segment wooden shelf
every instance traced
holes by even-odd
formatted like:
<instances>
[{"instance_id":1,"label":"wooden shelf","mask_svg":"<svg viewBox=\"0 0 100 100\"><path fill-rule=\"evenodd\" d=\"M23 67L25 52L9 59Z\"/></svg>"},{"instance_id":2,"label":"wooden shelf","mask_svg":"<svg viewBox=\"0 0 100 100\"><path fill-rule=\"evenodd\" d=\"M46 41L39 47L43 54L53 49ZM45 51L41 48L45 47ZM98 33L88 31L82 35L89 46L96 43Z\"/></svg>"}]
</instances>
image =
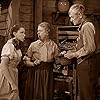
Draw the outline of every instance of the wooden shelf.
<instances>
[{"instance_id":1,"label":"wooden shelf","mask_svg":"<svg viewBox=\"0 0 100 100\"><path fill-rule=\"evenodd\" d=\"M75 41L78 36L78 30L77 32L78 26L60 26L58 27L57 28L57 39L59 44L60 41L58 40L62 40L67 39L65 40L69 39L67 40L75 39Z\"/></svg>"},{"instance_id":2,"label":"wooden shelf","mask_svg":"<svg viewBox=\"0 0 100 100\"><path fill-rule=\"evenodd\" d=\"M78 26L59 26L59 27L57 27L57 43L58 43L59 47L63 48L64 47L66 51L67 49L70 50L70 48L72 49L73 47L75 47L77 41L77 38L79 34L77 30L78 29ZM62 47L62 46L64 46ZM70 48L69 47L70 47ZM72 48L71 47L72 47Z\"/></svg>"}]
</instances>

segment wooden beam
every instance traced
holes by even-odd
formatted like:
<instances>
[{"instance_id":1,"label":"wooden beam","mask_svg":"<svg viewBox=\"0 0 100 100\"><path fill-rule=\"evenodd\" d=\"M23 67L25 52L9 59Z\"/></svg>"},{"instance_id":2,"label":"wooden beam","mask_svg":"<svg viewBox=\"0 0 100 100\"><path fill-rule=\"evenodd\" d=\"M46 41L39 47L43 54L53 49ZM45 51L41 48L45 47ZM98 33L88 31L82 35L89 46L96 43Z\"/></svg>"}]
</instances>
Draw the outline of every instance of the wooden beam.
<instances>
[{"instance_id":1,"label":"wooden beam","mask_svg":"<svg viewBox=\"0 0 100 100\"><path fill-rule=\"evenodd\" d=\"M12 17L13 23L11 24L19 24L19 17L20 5L20 0L12 0Z\"/></svg>"},{"instance_id":2,"label":"wooden beam","mask_svg":"<svg viewBox=\"0 0 100 100\"><path fill-rule=\"evenodd\" d=\"M42 22L42 0L34 0L35 2L35 39L37 39L37 33L36 35L37 29L37 27L40 22Z\"/></svg>"}]
</instances>

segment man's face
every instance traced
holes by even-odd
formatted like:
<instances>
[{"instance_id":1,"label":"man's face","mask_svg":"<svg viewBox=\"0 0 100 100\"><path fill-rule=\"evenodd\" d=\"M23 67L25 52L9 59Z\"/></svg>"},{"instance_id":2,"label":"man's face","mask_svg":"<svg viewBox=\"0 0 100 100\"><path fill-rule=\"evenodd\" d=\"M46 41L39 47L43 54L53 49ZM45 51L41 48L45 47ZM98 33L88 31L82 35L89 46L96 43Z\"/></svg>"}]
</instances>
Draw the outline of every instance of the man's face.
<instances>
[{"instance_id":1,"label":"man's face","mask_svg":"<svg viewBox=\"0 0 100 100\"><path fill-rule=\"evenodd\" d=\"M38 38L42 41L44 41L48 33L43 27L39 26L38 27L37 31L39 32L37 32Z\"/></svg>"},{"instance_id":2,"label":"man's face","mask_svg":"<svg viewBox=\"0 0 100 100\"><path fill-rule=\"evenodd\" d=\"M82 17L80 13L81 12L77 12L73 11L71 13L70 11L69 18L70 16L70 21L75 25L79 25L81 23L81 19Z\"/></svg>"}]
</instances>

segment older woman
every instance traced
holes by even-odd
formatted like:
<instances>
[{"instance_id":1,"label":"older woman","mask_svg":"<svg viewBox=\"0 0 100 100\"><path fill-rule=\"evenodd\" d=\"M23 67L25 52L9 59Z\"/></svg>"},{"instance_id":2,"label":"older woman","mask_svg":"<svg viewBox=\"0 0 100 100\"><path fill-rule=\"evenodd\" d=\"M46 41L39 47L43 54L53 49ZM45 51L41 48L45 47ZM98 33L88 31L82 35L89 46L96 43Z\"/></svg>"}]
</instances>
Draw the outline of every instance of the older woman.
<instances>
[{"instance_id":1,"label":"older woman","mask_svg":"<svg viewBox=\"0 0 100 100\"><path fill-rule=\"evenodd\" d=\"M11 34L11 39L9 39L5 45L3 47L1 54L1 58L0 73L0 100L19 100L18 85L18 72L17 68L16 68L19 63L21 59L22 54L20 48L20 42L23 42L24 40L25 34L25 30L24 28L17 25L14 25L11 29L10 36Z\"/></svg>"},{"instance_id":2,"label":"older woman","mask_svg":"<svg viewBox=\"0 0 100 100\"><path fill-rule=\"evenodd\" d=\"M50 32L50 27L49 23L45 22L43 22L38 25L37 34L39 39L36 41L31 43L28 49L26 56L24 58L25 64L30 67L28 71L27 78L26 87L25 96L25 100L52 100L53 94L53 63L55 58L58 54L58 48L56 43L49 38Z\"/></svg>"},{"instance_id":3,"label":"older woman","mask_svg":"<svg viewBox=\"0 0 100 100\"><path fill-rule=\"evenodd\" d=\"M78 61L78 66L77 71L78 69L79 88L80 100L95 100L94 91L95 82L94 80L96 79L95 74L96 73L95 70L95 65L96 65L95 61L95 57L94 53L96 49L95 41L94 36L95 38L95 29L93 24L89 21L87 19L85 15L85 7L83 5L79 4L75 4L71 6L69 10L69 14L70 20L75 25L79 25L79 30L78 28L79 34L79 38L78 36L76 48L77 50L75 52L69 51L63 55L65 56L63 57L68 57L66 58L70 59L74 57L76 57L77 58L79 62Z\"/></svg>"}]
</instances>

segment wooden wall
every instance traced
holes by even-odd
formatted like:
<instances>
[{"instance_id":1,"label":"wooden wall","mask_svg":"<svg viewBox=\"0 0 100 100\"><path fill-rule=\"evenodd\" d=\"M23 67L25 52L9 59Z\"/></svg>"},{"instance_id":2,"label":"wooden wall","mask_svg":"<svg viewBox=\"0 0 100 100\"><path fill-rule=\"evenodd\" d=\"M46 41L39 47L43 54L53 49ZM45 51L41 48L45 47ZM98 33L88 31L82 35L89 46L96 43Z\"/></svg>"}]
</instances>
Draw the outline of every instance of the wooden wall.
<instances>
[{"instance_id":1,"label":"wooden wall","mask_svg":"<svg viewBox=\"0 0 100 100\"><path fill-rule=\"evenodd\" d=\"M2 7L2 9L0 10L2 10L0 14L0 55L1 53L2 48L6 41L8 36L7 33L7 28L8 30L7 23L7 19L8 11L7 7L9 6L9 2L8 0L7 4L3 5L4 2L0 2Z\"/></svg>"},{"instance_id":2,"label":"wooden wall","mask_svg":"<svg viewBox=\"0 0 100 100\"><path fill-rule=\"evenodd\" d=\"M4 10L3 10L1 15L0 16L0 35L5 36L6 36L7 24L6 22L7 12L8 14L7 9L6 9Z\"/></svg>"},{"instance_id":3,"label":"wooden wall","mask_svg":"<svg viewBox=\"0 0 100 100\"><path fill-rule=\"evenodd\" d=\"M69 19L69 17L64 15L60 16L59 17L55 22L55 17L53 13L56 12L56 5L55 5L57 0L12 0L12 6L11 4L12 10L12 12L10 11L12 17L11 18L14 21L10 22L10 26L9 26L8 22L9 23L10 18L9 17L8 19L9 13L9 9L11 9L9 6L2 10L2 14L0 16L0 35L7 37L8 35L8 28L11 26L11 24L20 23L24 28L25 26L26 32L26 39L24 45L25 49L27 49L27 48L30 43L31 42L37 39L36 31L37 29L38 24L43 21L48 21L51 25L51 39L53 39L56 43L57 39L57 33L56 31L58 26L67 25L71 25ZM96 27L96 34L97 32L96 40L98 45L98 49L100 49L100 44L99 46L100 40L100 33L99 35L100 29L100 4L99 0L96 0L96 2L93 0L69 0L73 3L81 3L85 5L86 7L86 12L90 14L89 18L90 17L94 23ZM60 21L63 21L63 24L61 24L62 22ZM95 16L93 15L95 12Z\"/></svg>"},{"instance_id":4,"label":"wooden wall","mask_svg":"<svg viewBox=\"0 0 100 100\"><path fill-rule=\"evenodd\" d=\"M12 4L7 3L7 2L3 3L3 4L8 6L3 6L2 13L0 16L0 35L4 36L4 37L8 38L9 29L12 25L16 23L21 24L24 28L25 26L26 32L26 39L24 43L24 52L26 52L27 48L31 42L37 39L37 34L36 36L37 28L38 24L43 21L46 21L50 23L51 25L51 39L53 39L56 43L57 41L57 27L65 25L63 26L71 25L68 15L63 15L59 16L57 20L55 22L55 17L57 17L57 13L54 17L54 13L56 13L56 5L55 5L57 0L12 0ZM99 7L100 3L99 0L96 0L96 2L93 0L69 0L73 3L81 3L85 5L86 7L86 13L91 15L88 16L92 19L92 20L96 28L96 40L98 47L98 52L100 49L100 5ZM9 20L13 19L12 20L12 21ZM10 18L9 16L10 14ZM5 4L6 3L8 4Z\"/></svg>"}]
</instances>

